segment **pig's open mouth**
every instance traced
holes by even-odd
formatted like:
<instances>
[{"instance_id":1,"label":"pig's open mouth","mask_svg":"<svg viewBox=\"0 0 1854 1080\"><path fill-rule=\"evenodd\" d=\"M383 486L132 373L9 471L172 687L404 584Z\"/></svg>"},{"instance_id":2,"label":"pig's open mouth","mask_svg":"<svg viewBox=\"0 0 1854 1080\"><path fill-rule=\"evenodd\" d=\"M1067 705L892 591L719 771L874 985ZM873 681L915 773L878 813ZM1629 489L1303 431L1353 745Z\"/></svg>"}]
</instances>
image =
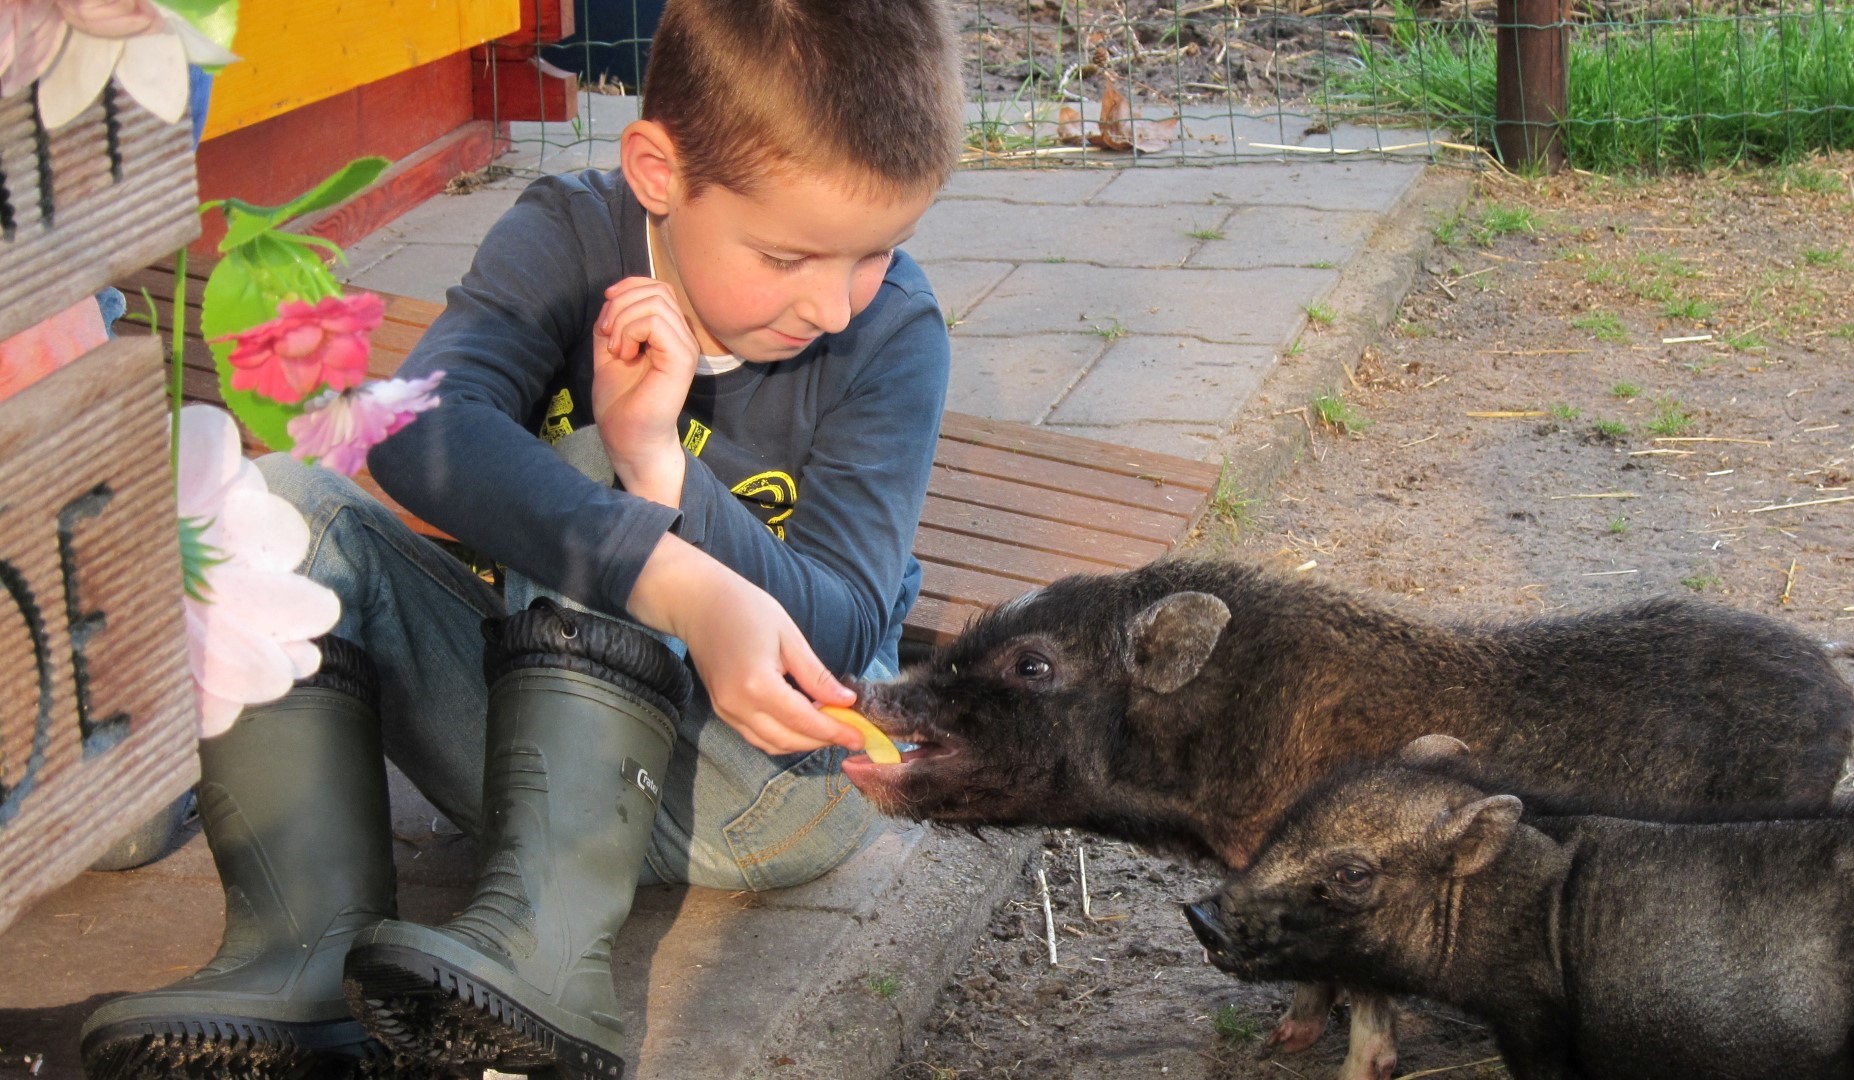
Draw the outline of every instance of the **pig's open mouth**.
<instances>
[{"instance_id":1,"label":"pig's open mouth","mask_svg":"<svg viewBox=\"0 0 1854 1080\"><path fill-rule=\"evenodd\" d=\"M843 770L847 778L859 787L897 782L915 765L956 756L959 752L957 747L932 733L917 730L904 733L893 732L878 720L878 725L888 733L901 753L901 762L894 764L883 764L872 761L864 751L852 754L843 761Z\"/></svg>"}]
</instances>

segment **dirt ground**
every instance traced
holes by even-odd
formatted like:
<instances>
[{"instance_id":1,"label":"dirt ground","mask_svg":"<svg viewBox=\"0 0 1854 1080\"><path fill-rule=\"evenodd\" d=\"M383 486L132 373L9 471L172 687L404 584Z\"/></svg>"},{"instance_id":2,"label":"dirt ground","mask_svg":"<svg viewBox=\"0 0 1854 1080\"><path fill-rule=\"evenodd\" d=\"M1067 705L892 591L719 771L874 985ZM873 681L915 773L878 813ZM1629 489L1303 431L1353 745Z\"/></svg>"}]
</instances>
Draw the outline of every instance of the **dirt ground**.
<instances>
[{"instance_id":1,"label":"dirt ground","mask_svg":"<svg viewBox=\"0 0 1854 1080\"><path fill-rule=\"evenodd\" d=\"M1478 200L1459 218L1437 223L1438 243L1398 319L1324 402L1259 402L1249 424L1301 407L1316 432L1312 449L1272 491L1227 500L1197 546L1362 590L1413 612L1449 619L1502 618L1583 609L1656 594L1691 593L1787 619L1825 641L1854 639L1854 154L1794 168L1629 182L1575 177L1539 184L1484 178ZM942 994L928 1032L892 1074L893 1080L1015 1080L1160 1076L1183 1080L1332 1076L1344 1054L1343 1015L1308 1053L1257 1061L1255 1051L1285 1004L1285 987L1241 985L1208 967L1176 907L1210 885L1205 871L1092 836L1050 834L1039 859ZM1492 1077L1505 1075L1481 1026L1448 1009L1404 1001L1399 1076ZM1058 956L1051 965L1038 869L1044 869Z\"/></svg>"}]
</instances>

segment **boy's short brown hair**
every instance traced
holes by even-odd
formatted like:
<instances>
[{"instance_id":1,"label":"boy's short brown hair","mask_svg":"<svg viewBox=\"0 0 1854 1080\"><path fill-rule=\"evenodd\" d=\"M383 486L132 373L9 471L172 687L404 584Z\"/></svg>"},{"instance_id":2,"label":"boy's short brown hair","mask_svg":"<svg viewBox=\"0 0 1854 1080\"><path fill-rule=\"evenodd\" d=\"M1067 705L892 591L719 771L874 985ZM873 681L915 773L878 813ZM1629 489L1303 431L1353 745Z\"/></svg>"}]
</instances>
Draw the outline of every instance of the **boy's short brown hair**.
<instances>
[{"instance_id":1,"label":"boy's short brown hair","mask_svg":"<svg viewBox=\"0 0 1854 1080\"><path fill-rule=\"evenodd\" d=\"M964 93L957 41L943 0L669 0L655 34L643 85L642 117L660 123L675 142L684 184L693 197L712 183L746 195L772 173L848 167L862 182L902 193L937 189L957 165L964 134Z\"/></svg>"}]
</instances>

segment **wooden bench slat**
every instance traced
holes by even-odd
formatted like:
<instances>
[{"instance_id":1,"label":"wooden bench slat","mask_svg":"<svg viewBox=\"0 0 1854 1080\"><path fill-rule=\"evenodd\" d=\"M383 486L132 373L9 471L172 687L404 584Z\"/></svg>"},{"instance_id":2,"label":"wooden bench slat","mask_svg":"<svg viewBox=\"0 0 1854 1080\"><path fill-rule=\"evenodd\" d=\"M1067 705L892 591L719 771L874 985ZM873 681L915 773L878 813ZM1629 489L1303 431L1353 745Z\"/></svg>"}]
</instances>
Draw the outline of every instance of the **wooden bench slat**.
<instances>
[{"instance_id":1,"label":"wooden bench slat","mask_svg":"<svg viewBox=\"0 0 1854 1080\"><path fill-rule=\"evenodd\" d=\"M970 621L985 612L985 607L950 602L928 595L922 595L911 610L903 634L904 640L919 646L942 645L956 637Z\"/></svg>"},{"instance_id":2,"label":"wooden bench slat","mask_svg":"<svg viewBox=\"0 0 1854 1080\"><path fill-rule=\"evenodd\" d=\"M941 438L992 447L1039 458L1094 468L1135 477L1160 477L1167 484L1207 493L1214 491L1221 472L1215 465L1137 448L1091 440L1015 422L994 420L969 414L947 412L942 421Z\"/></svg>"},{"instance_id":3,"label":"wooden bench slat","mask_svg":"<svg viewBox=\"0 0 1854 1080\"><path fill-rule=\"evenodd\" d=\"M1135 476L1048 458L1025 459L1023 455L992 447L968 443L942 436L935 458L937 466L1005 480L1024 485L1064 492L1135 507L1150 507L1163 511L1175 500L1179 518L1191 515L1203 492L1141 476ZM1176 500L1167 498L1176 491Z\"/></svg>"},{"instance_id":4,"label":"wooden bench slat","mask_svg":"<svg viewBox=\"0 0 1854 1080\"><path fill-rule=\"evenodd\" d=\"M924 526L916 532L914 552L918 559L1018 579L1028 585L1039 585L1069 574L1106 572L1118 568L1112 564L1060 555L977 536L955 533Z\"/></svg>"},{"instance_id":5,"label":"wooden bench slat","mask_svg":"<svg viewBox=\"0 0 1854 1080\"><path fill-rule=\"evenodd\" d=\"M987 572L922 559L923 574L922 595L949 602L969 604L987 608L1014 598L1033 588L1037 584L1018 579L997 576Z\"/></svg>"},{"instance_id":6,"label":"wooden bench slat","mask_svg":"<svg viewBox=\"0 0 1854 1080\"><path fill-rule=\"evenodd\" d=\"M1031 517L1008 510L947 499L930 490L923 511L921 527L993 539L1025 548L1100 562L1109 566L1124 567L1143 565L1165 554L1171 545L1163 541L1137 538L1091 528L1078 523Z\"/></svg>"},{"instance_id":7,"label":"wooden bench slat","mask_svg":"<svg viewBox=\"0 0 1854 1080\"><path fill-rule=\"evenodd\" d=\"M1182 513L1101 502L1082 495L1039 488L999 478L981 476L935 466L930 481L930 491L947 498L1059 522L1071 522L1102 531L1169 544L1179 538L1187 523Z\"/></svg>"}]
</instances>

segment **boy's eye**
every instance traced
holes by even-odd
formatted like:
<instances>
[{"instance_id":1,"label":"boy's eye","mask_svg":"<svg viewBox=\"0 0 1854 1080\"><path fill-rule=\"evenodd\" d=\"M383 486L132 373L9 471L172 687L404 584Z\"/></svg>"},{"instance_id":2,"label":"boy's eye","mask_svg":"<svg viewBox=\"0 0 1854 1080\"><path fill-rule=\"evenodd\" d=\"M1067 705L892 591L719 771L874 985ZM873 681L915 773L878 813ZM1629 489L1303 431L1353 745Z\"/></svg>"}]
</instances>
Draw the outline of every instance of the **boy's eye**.
<instances>
[{"instance_id":1,"label":"boy's eye","mask_svg":"<svg viewBox=\"0 0 1854 1080\"><path fill-rule=\"evenodd\" d=\"M794 270L805 262L803 257L792 259L784 259L765 252L760 252L763 261L772 268L778 270Z\"/></svg>"}]
</instances>

